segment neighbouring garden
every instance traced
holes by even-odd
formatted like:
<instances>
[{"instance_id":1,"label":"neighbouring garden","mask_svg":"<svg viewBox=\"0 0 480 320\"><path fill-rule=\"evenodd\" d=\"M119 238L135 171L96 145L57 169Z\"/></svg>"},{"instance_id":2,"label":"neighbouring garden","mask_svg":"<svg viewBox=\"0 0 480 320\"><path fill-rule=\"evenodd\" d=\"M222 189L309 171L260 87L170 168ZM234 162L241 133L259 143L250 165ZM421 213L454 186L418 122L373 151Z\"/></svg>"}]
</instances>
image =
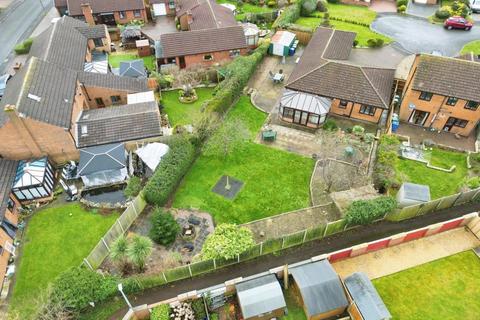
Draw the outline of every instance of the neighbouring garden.
<instances>
[{"instance_id":1,"label":"neighbouring garden","mask_svg":"<svg viewBox=\"0 0 480 320\"><path fill-rule=\"evenodd\" d=\"M480 260L471 250L419 266L388 276L373 280L374 284L394 319L477 319L480 312L480 289Z\"/></svg>"},{"instance_id":2,"label":"neighbouring garden","mask_svg":"<svg viewBox=\"0 0 480 320\"><path fill-rule=\"evenodd\" d=\"M79 203L58 206L54 206L35 212L29 221L24 237L20 262L18 268L10 306L13 314L18 313L21 320L33 318L38 300L50 282L62 272L71 267L79 266L85 258L118 217L118 213L103 214L95 210L89 211L85 210Z\"/></svg>"},{"instance_id":3,"label":"neighbouring garden","mask_svg":"<svg viewBox=\"0 0 480 320\"><path fill-rule=\"evenodd\" d=\"M174 127L180 125L195 124L201 117L202 112L201 108L205 101L212 97L213 88L196 88L195 90L198 100L191 103L183 103L179 101L179 90L166 91L162 92L161 103L163 106L163 112L167 114L171 126Z\"/></svg>"},{"instance_id":4,"label":"neighbouring garden","mask_svg":"<svg viewBox=\"0 0 480 320\"><path fill-rule=\"evenodd\" d=\"M475 55L480 55L480 40L476 40L468 43L462 48L461 53L461 54L465 54L472 53Z\"/></svg>"},{"instance_id":5,"label":"neighbouring garden","mask_svg":"<svg viewBox=\"0 0 480 320\"><path fill-rule=\"evenodd\" d=\"M236 13L235 17L237 21L243 21L250 14L259 14L268 13L277 10L278 4L276 0L264 1L252 0L248 1L220 0L217 3L224 4L231 4L236 6Z\"/></svg>"},{"instance_id":6,"label":"neighbouring garden","mask_svg":"<svg viewBox=\"0 0 480 320\"><path fill-rule=\"evenodd\" d=\"M113 52L108 55L108 61L112 69L113 68L119 68L120 66L120 62L141 59L144 61L145 68L150 72L155 71L155 57L154 55L143 57L139 57L136 52L137 51L126 51L122 52Z\"/></svg>"},{"instance_id":7,"label":"neighbouring garden","mask_svg":"<svg viewBox=\"0 0 480 320\"><path fill-rule=\"evenodd\" d=\"M309 206L309 181L313 168L313 160L305 157L275 149L249 141L236 148L226 159L221 156L215 156L202 154L197 160L181 184L175 196L173 207L180 208L197 208L213 215L216 223L228 222L233 223L242 223L270 216L276 214ZM257 134L266 118L265 114L254 108L247 97L243 96L227 115L226 122L232 122L240 119L248 129L251 139ZM243 182L243 186L234 199L228 199L211 191L224 174Z\"/></svg>"}]
</instances>

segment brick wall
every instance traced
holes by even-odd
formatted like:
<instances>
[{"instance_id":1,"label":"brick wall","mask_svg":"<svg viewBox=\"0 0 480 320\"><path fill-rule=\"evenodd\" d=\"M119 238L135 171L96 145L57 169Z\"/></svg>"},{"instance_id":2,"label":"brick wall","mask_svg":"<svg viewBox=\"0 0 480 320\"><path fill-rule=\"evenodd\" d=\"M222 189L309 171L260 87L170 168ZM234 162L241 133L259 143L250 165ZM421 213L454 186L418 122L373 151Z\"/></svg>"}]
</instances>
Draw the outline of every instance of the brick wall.
<instances>
[{"instance_id":1,"label":"brick wall","mask_svg":"<svg viewBox=\"0 0 480 320\"><path fill-rule=\"evenodd\" d=\"M112 102L111 96L120 96L120 100L117 105L123 104L127 104L127 95L134 92L116 90L104 88L94 87L89 87L85 86L83 92L86 99L87 109L95 109L100 107L111 106ZM104 104L104 106L99 105L96 101L96 98L101 98Z\"/></svg>"},{"instance_id":2,"label":"brick wall","mask_svg":"<svg viewBox=\"0 0 480 320\"><path fill-rule=\"evenodd\" d=\"M346 103L348 104L344 108L340 106L340 99L334 99L331 105L330 112L337 115L346 116L355 119L376 123L378 123L382 115L383 109L377 107L373 116L368 115L360 113L361 104L350 102Z\"/></svg>"},{"instance_id":3,"label":"brick wall","mask_svg":"<svg viewBox=\"0 0 480 320\"><path fill-rule=\"evenodd\" d=\"M146 22L148 21L145 8L140 10L140 14L139 18L134 16L134 11L132 10L128 11L124 11L125 15L126 16L122 19L120 16L120 12L114 12L114 14L115 20L117 24L126 24L132 21L133 20L142 20Z\"/></svg>"},{"instance_id":4,"label":"brick wall","mask_svg":"<svg viewBox=\"0 0 480 320\"><path fill-rule=\"evenodd\" d=\"M229 61L235 59L230 56L230 51L220 51L216 52L186 56L185 57L185 64L187 68L192 67L196 65L200 65L208 67L216 63L219 63L225 61ZM209 61L204 60L205 55L212 55L213 59ZM240 55L247 55L247 49L240 49ZM177 58L177 65L180 65L179 58Z\"/></svg>"}]
</instances>

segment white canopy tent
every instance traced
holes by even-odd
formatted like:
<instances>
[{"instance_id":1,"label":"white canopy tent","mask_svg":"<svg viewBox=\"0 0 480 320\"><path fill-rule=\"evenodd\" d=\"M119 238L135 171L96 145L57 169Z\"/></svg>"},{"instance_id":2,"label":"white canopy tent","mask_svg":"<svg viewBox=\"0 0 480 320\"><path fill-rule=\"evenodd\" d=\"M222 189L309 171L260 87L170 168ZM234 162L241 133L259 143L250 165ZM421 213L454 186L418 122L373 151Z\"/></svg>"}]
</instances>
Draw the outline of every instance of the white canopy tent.
<instances>
[{"instance_id":1,"label":"white canopy tent","mask_svg":"<svg viewBox=\"0 0 480 320\"><path fill-rule=\"evenodd\" d=\"M169 151L169 146L165 144L161 143L150 143L136 150L135 152L139 157L148 167L152 172L155 171L161 160Z\"/></svg>"}]
</instances>

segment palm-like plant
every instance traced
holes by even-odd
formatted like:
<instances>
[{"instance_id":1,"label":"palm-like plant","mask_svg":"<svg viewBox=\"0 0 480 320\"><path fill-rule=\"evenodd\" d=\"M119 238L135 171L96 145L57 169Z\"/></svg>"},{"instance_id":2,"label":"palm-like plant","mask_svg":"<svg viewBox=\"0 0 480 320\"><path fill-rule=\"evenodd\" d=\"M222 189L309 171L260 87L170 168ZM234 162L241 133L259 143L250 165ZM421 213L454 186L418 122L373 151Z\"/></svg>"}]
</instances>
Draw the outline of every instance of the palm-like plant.
<instances>
[{"instance_id":1,"label":"palm-like plant","mask_svg":"<svg viewBox=\"0 0 480 320\"><path fill-rule=\"evenodd\" d=\"M131 242L128 246L127 251L127 255L131 262L138 267L140 271L143 271L145 267L145 261L150 255L152 251L153 245L152 241L149 238L136 235L137 236L132 237Z\"/></svg>"},{"instance_id":2,"label":"palm-like plant","mask_svg":"<svg viewBox=\"0 0 480 320\"><path fill-rule=\"evenodd\" d=\"M127 238L123 235L113 242L110 248L110 259L111 259L113 263L117 264L119 268L123 271L125 270L127 263L127 254L128 242Z\"/></svg>"}]
</instances>

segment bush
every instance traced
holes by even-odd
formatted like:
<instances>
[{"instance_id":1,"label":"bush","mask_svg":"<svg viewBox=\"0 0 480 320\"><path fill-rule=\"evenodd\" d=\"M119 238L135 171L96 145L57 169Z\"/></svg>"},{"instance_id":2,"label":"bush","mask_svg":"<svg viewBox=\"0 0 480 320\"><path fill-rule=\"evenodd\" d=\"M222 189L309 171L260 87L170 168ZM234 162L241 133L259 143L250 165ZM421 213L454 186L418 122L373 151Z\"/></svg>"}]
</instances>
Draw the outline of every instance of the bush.
<instances>
[{"instance_id":1,"label":"bush","mask_svg":"<svg viewBox=\"0 0 480 320\"><path fill-rule=\"evenodd\" d=\"M275 7L277 4L275 0L271 0L267 2L267 6L270 7Z\"/></svg>"},{"instance_id":2,"label":"bush","mask_svg":"<svg viewBox=\"0 0 480 320\"><path fill-rule=\"evenodd\" d=\"M478 175L467 180L466 185L471 189L475 189L480 188L480 178Z\"/></svg>"},{"instance_id":3,"label":"bush","mask_svg":"<svg viewBox=\"0 0 480 320\"><path fill-rule=\"evenodd\" d=\"M140 192L142 188L141 181L141 179L139 177L133 176L128 180L127 186L124 191L125 196L132 198L136 197Z\"/></svg>"},{"instance_id":4,"label":"bush","mask_svg":"<svg viewBox=\"0 0 480 320\"><path fill-rule=\"evenodd\" d=\"M408 0L397 0L396 3L396 4L398 8L402 6L407 6L408 2Z\"/></svg>"},{"instance_id":5,"label":"bush","mask_svg":"<svg viewBox=\"0 0 480 320\"><path fill-rule=\"evenodd\" d=\"M323 129L329 131L334 131L338 129L338 127L335 121L331 119L327 119L323 125Z\"/></svg>"},{"instance_id":6,"label":"bush","mask_svg":"<svg viewBox=\"0 0 480 320\"><path fill-rule=\"evenodd\" d=\"M340 0L327 0L328 2L329 3L336 4L340 3Z\"/></svg>"},{"instance_id":7,"label":"bush","mask_svg":"<svg viewBox=\"0 0 480 320\"><path fill-rule=\"evenodd\" d=\"M28 54L30 50L33 43L33 38L28 38L23 42L19 44L17 44L14 48L15 53L19 55L22 54Z\"/></svg>"},{"instance_id":8,"label":"bush","mask_svg":"<svg viewBox=\"0 0 480 320\"><path fill-rule=\"evenodd\" d=\"M373 48L375 48L383 46L384 42L384 40L380 38L372 38L367 40L367 46Z\"/></svg>"},{"instance_id":9,"label":"bush","mask_svg":"<svg viewBox=\"0 0 480 320\"><path fill-rule=\"evenodd\" d=\"M397 154L398 146L400 142L396 136L392 135L382 135L378 146L377 153L377 158L375 164L374 177L373 175L375 187L381 192L386 192L389 188L399 184L396 177L395 166L396 162L398 158Z\"/></svg>"},{"instance_id":10,"label":"bush","mask_svg":"<svg viewBox=\"0 0 480 320\"><path fill-rule=\"evenodd\" d=\"M220 258L227 259L232 259L255 244L251 230L244 227L239 227L233 224L220 224L215 229L213 233L208 236L202 248L201 255L203 260Z\"/></svg>"},{"instance_id":11,"label":"bush","mask_svg":"<svg viewBox=\"0 0 480 320\"><path fill-rule=\"evenodd\" d=\"M244 4L245 3L241 0L237 0L237 7L242 7Z\"/></svg>"},{"instance_id":12,"label":"bush","mask_svg":"<svg viewBox=\"0 0 480 320\"><path fill-rule=\"evenodd\" d=\"M353 47L357 47L359 42L357 42L359 41L355 39L353 42Z\"/></svg>"},{"instance_id":13,"label":"bush","mask_svg":"<svg viewBox=\"0 0 480 320\"><path fill-rule=\"evenodd\" d=\"M193 162L195 157L195 150L192 144L184 136L176 136L168 143L170 148L169 152L165 155L152 176L147 183L144 189L145 198L148 203L159 206L163 206L167 201L170 195L175 189L178 184Z\"/></svg>"},{"instance_id":14,"label":"bush","mask_svg":"<svg viewBox=\"0 0 480 320\"><path fill-rule=\"evenodd\" d=\"M359 125L354 125L352 129L352 133L358 136L362 135L365 131L365 128Z\"/></svg>"},{"instance_id":15,"label":"bush","mask_svg":"<svg viewBox=\"0 0 480 320\"><path fill-rule=\"evenodd\" d=\"M327 2L324 0L319 0L316 4L316 10L320 12L327 12L328 10L327 6Z\"/></svg>"},{"instance_id":16,"label":"bush","mask_svg":"<svg viewBox=\"0 0 480 320\"><path fill-rule=\"evenodd\" d=\"M442 20L448 19L451 15L449 8L445 7L443 7L435 11L435 17Z\"/></svg>"},{"instance_id":17,"label":"bush","mask_svg":"<svg viewBox=\"0 0 480 320\"><path fill-rule=\"evenodd\" d=\"M157 243L165 246L170 244L174 242L180 230L180 226L174 218L172 214L168 212L164 212L162 208L156 208L151 218L152 227L151 227L149 235L151 239Z\"/></svg>"},{"instance_id":18,"label":"bush","mask_svg":"<svg viewBox=\"0 0 480 320\"><path fill-rule=\"evenodd\" d=\"M316 5L316 0L304 0L301 9L301 16L308 17L316 10L317 3Z\"/></svg>"},{"instance_id":19,"label":"bush","mask_svg":"<svg viewBox=\"0 0 480 320\"><path fill-rule=\"evenodd\" d=\"M287 25L295 23L296 20L300 17L304 0L297 0L296 2L289 6L284 9L283 11L277 18L273 24L272 27L274 29L287 27Z\"/></svg>"},{"instance_id":20,"label":"bush","mask_svg":"<svg viewBox=\"0 0 480 320\"><path fill-rule=\"evenodd\" d=\"M152 309L152 311L150 315L150 320L169 320L170 318L170 308L168 304L162 304Z\"/></svg>"},{"instance_id":21,"label":"bush","mask_svg":"<svg viewBox=\"0 0 480 320\"><path fill-rule=\"evenodd\" d=\"M191 306L193 310L195 315L195 319L201 320L206 318L207 315L206 314L205 306L202 298L198 298L200 299L193 300L191 304Z\"/></svg>"},{"instance_id":22,"label":"bush","mask_svg":"<svg viewBox=\"0 0 480 320\"><path fill-rule=\"evenodd\" d=\"M397 204L395 199L391 197L380 197L375 199L367 200L359 200L355 201L347 208L346 215L346 220L348 225L364 225L373 222L373 221L382 218L386 214L391 212L395 209Z\"/></svg>"},{"instance_id":23,"label":"bush","mask_svg":"<svg viewBox=\"0 0 480 320\"><path fill-rule=\"evenodd\" d=\"M408 8L404 5L403 5L399 7L398 6L397 11L400 13L405 13L407 9Z\"/></svg>"}]
</instances>

